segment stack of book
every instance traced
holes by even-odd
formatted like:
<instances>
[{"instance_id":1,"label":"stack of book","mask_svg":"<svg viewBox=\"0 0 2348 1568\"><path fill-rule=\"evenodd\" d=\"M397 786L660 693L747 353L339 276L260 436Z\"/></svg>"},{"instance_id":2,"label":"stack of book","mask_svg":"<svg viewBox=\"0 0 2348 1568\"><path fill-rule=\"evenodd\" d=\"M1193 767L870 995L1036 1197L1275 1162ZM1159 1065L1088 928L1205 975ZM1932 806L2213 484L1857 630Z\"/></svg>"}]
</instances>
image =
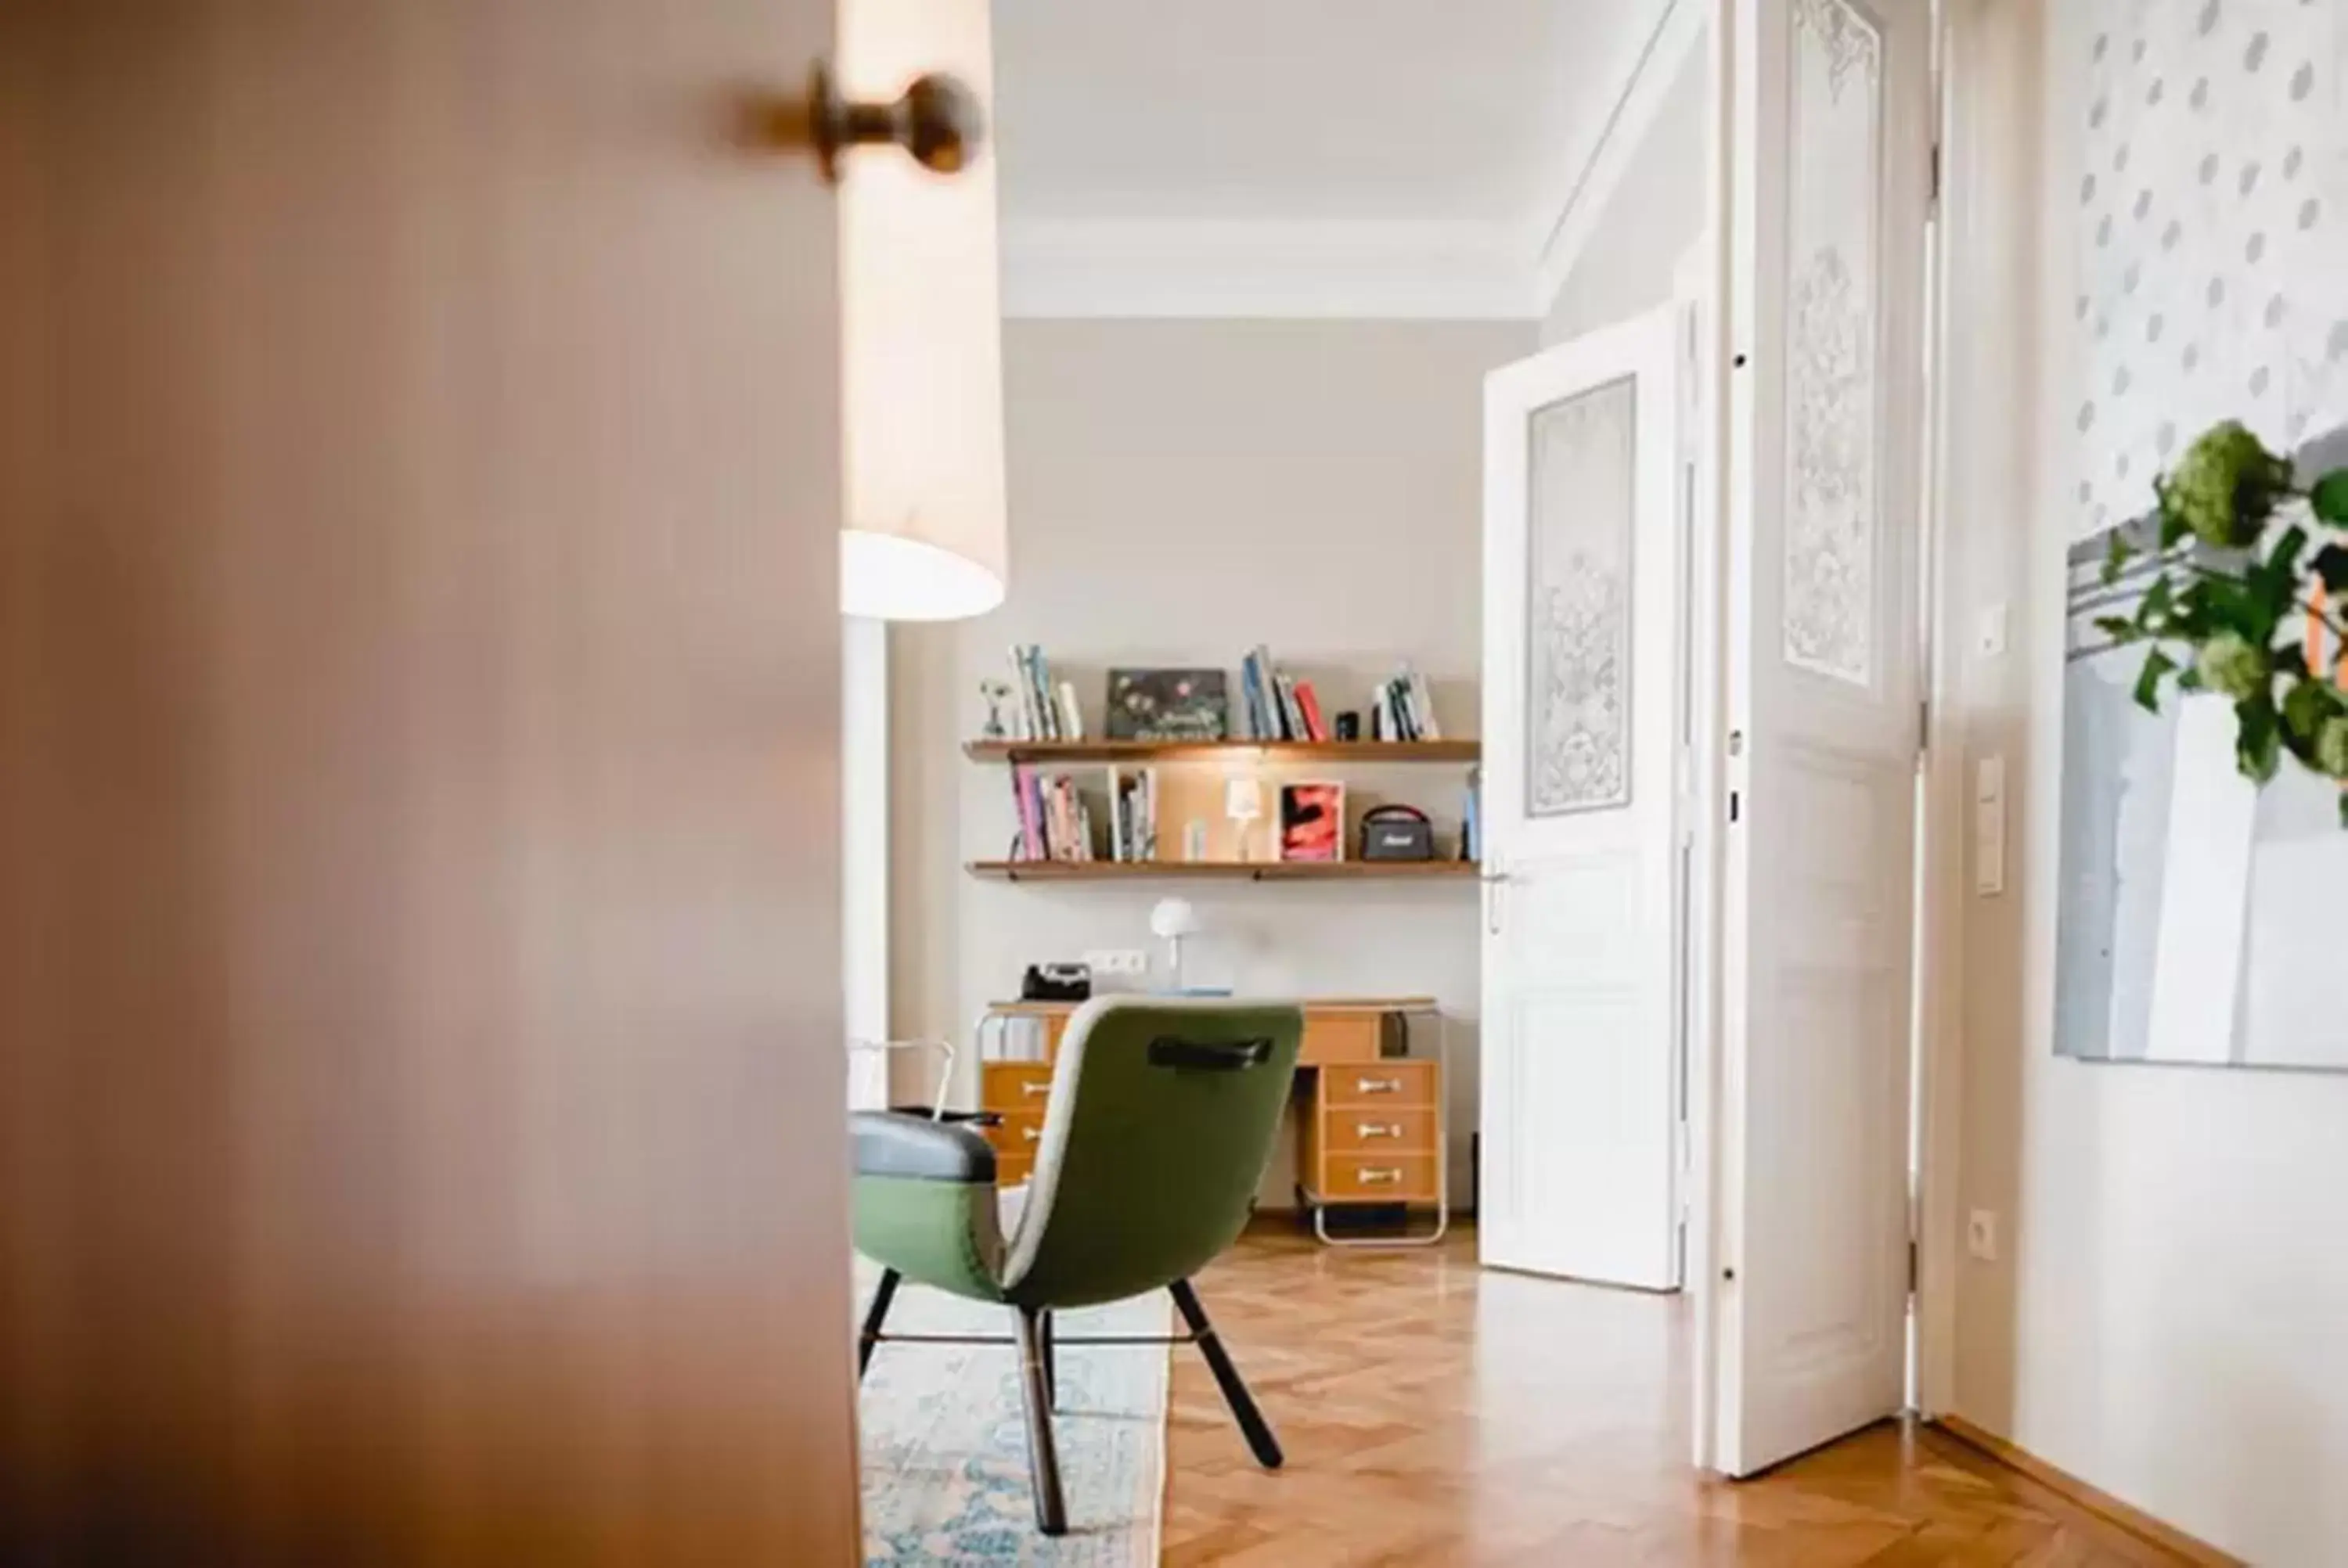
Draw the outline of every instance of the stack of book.
<instances>
[{"instance_id":1,"label":"stack of book","mask_svg":"<svg viewBox=\"0 0 2348 1568\"><path fill-rule=\"evenodd\" d=\"M1054 682L1041 645L1014 645L1009 653L1012 674L1014 738L1025 741L1079 741L1085 738L1081 714L1073 682Z\"/></svg>"},{"instance_id":2,"label":"stack of book","mask_svg":"<svg viewBox=\"0 0 2348 1568\"><path fill-rule=\"evenodd\" d=\"M1126 770L1111 769L1110 776L1113 807L1111 857L1121 862L1144 862L1158 859L1158 792L1156 769Z\"/></svg>"},{"instance_id":3,"label":"stack of book","mask_svg":"<svg viewBox=\"0 0 2348 1568\"><path fill-rule=\"evenodd\" d=\"M1066 774L1046 777L1031 767L1020 766L1012 770L1020 828L1018 860L1090 861L1094 859L1092 826L1088 810L1072 778Z\"/></svg>"},{"instance_id":4,"label":"stack of book","mask_svg":"<svg viewBox=\"0 0 2348 1568\"><path fill-rule=\"evenodd\" d=\"M1270 741L1328 741L1332 734L1312 682L1295 680L1276 669L1267 648L1259 646L1244 657L1241 669L1241 692L1250 738Z\"/></svg>"},{"instance_id":5,"label":"stack of book","mask_svg":"<svg viewBox=\"0 0 2348 1568\"><path fill-rule=\"evenodd\" d=\"M1394 677L1377 685L1371 699L1371 739L1392 742L1438 741L1442 736L1435 717L1431 695L1424 677L1406 665Z\"/></svg>"}]
</instances>

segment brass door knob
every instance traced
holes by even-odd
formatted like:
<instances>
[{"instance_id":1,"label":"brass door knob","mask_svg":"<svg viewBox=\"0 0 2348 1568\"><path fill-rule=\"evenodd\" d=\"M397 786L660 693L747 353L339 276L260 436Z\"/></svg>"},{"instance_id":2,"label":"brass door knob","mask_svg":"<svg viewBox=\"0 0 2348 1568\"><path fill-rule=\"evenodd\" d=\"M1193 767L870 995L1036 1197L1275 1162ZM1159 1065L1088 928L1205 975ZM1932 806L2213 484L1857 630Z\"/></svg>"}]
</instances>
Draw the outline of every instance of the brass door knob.
<instances>
[{"instance_id":1,"label":"brass door knob","mask_svg":"<svg viewBox=\"0 0 2348 1568\"><path fill-rule=\"evenodd\" d=\"M919 77L891 103L852 101L842 97L828 66L819 60L810 67L806 96L801 101L769 100L756 108L758 139L772 147L806 148L813 152L826 183L839 183L845 152L855 147L895 145L926 169L948 176L963 170L974 159L983 138L983 113L973 92L951 75L934 72Z\"/></svg>"}]
</instances>

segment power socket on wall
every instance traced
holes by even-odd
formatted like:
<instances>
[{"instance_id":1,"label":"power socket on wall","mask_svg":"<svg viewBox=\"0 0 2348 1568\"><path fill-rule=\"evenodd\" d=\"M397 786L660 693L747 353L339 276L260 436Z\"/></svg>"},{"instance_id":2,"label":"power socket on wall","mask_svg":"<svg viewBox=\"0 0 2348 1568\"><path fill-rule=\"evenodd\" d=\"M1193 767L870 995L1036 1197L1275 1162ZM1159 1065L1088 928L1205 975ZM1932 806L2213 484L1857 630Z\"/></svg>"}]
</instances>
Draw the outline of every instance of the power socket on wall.
<instances>
[{"instance_id":1,"label":"power socket on wall","mask_svg":"<svg viewBox=\"0 0 2348 1568\"><path fill-rule=\"evenodd\" d=\"M1080 958L1095 978L1114 978L1138 979L1148 974L1148 955L1144 949L1099 949L1084 952Z\"/></svg>"},{"instance_id":2,"label":"power socket on wall","mask_svg":"<svg viewBox=\"0 0 2348 1568\"><path fill-rule=\"evenodd\" d=\"M1970 1212L1966 1235L1966 1244L1969 1255L1976 1261L1994 1263L1998 1255L1997 1216L1994 1211L1975 1208Z\"/></svg>"}]
</instances>

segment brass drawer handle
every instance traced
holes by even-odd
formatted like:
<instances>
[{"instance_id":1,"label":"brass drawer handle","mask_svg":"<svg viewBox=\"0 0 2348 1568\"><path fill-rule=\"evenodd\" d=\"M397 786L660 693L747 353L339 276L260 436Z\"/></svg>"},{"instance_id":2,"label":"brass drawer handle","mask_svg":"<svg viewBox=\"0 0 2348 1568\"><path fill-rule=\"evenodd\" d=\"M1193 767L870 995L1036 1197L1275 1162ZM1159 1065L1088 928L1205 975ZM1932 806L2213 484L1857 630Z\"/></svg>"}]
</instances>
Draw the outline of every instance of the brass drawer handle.
<instances>
[{"instance_id":1,"label":"brass drawer handle","mask_svg":"<svg viewBox=\"0 0 2348 1568\"><path fill-rule=\"evenodd\" d=\"M1401 1182L1403 1173L1400 1168L1365 1168L1357 1172L1357 1179L1364 1185L1395 1184Z\"/></svg>"},{"instance_id":2,"label":"brass drawer handle","mask_svg":"<svg viewBox=\"0 0 2348 1568\"><path fill-rule=\"evenodd\" d=\"M1024 1096L1030 1097L1047 1096L1050 1091L1050 1080L1028 1081L1022 1083L1021 1091Z\"/></svg>"},{"instance_id":3,"label":"brass drawer handle","mask_svg":"<svg viewBox=\"0 0 2348 1568\"><path fill-rule=\"evenodd\" d=\"M1400 1093L1404 1087L1403 1080L1397 1078L1356 1078L1355 1091L1367 1094L1377 1093Z\"/></svg>"},{"instance_id":4,"label":"brass drawer handle","mask_svg":"<svg viewBox=\"0 0 2348 1568\"><path fill-rule=\"evenodd\" d=\"M1026 1142L1036 1143L1040 1141L1040 1129L1033 1126L1025 1126L1021 1129L1021 1135Z\"/></svg>"},{"instance_id":5,"label":"brass drawer handle","mask_svg":"<svg viewBox=\"0 0 2348 1568\"><path fill-rule=\"evenodd\" d=\"M1400 1122L1363 1122L1356 1124L1356 1135L1365 1140L1385 1139L1400 1139L1404 1134L1404 1128Z\"/></svg>"}]
</instances>

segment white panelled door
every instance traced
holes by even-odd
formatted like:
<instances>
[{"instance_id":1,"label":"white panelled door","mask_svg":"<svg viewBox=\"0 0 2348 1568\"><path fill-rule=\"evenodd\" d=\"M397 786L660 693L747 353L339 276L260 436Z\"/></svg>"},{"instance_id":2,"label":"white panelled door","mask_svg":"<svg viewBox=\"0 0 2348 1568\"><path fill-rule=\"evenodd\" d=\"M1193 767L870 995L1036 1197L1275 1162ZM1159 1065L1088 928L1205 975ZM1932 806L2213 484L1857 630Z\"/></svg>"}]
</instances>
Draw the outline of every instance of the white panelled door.
<instances>
[{"instance_id":1,"label":"white panelled door","mask_svg":"<svg viewBox=\"0 0 2348 1568\"><path fill-rule=\"evenodd\" d=\"M1931 155L1930 0L1735 0L1730 52L1729 574L1727 827L1722 934L1719 1227L1711 1287L1716 1331L1716 1465L1745 1475L1899 1410L1904 1400L1913 820L1921 729L1920 533L1924 261Z\"/></svg>"},{"instance_id":2,"label":"white panelled door","mask_svg":"<svg viewBox=\"0 0 2348 1568\"><path fill-rule=\"evenodd\" d=\"M1480 1251L1485 1264L1661 1290L1680 1284L1677 1143L1680 680L1677 307L1591 334L1491 374L1486 386L1484 766L1485 937L1483 940Z\"/></svg>"}]
</instances>

